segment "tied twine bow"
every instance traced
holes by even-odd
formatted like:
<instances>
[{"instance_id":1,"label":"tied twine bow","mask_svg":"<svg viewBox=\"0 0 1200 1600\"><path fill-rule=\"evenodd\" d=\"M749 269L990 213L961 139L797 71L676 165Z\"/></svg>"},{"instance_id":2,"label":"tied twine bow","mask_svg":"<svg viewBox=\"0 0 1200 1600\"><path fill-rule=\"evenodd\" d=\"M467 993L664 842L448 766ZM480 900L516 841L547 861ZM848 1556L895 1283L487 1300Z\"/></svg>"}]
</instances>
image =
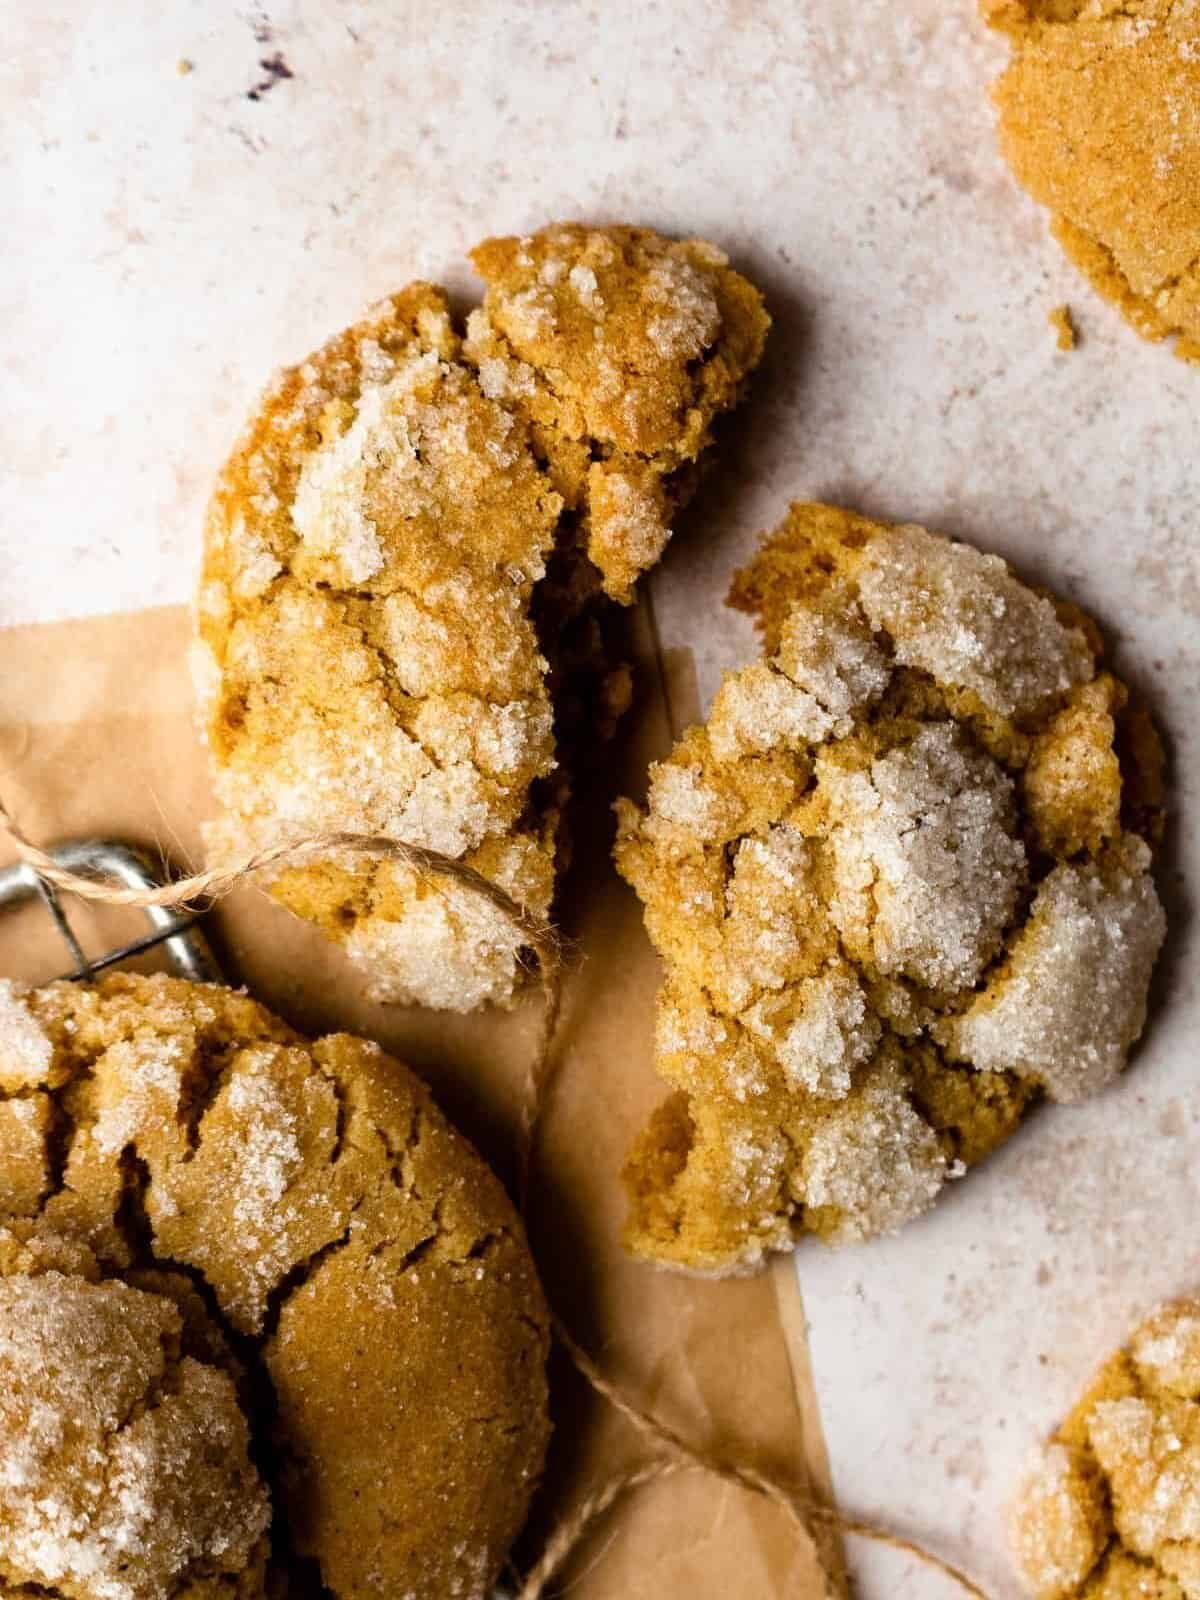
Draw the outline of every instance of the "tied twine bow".
<instances>
[{"instance_id":1,"label":"tied twine bow","mask_svg":"<svg viewBox=\"0 0 1200 1600\"><path fill-rule=\"evenodd\" d=\"M529 913L501 888L465 863L425 847L381 836L334 832L254 851L235 864L192 874L155 889L132 889L103 876L89 876L65 870L25 835L0 799L0 825L22 860L50 885L85 900L135 908L185 909L210 904L267 868L298 864L340 849L400 862L436 888L446 880L484 898L504 917L536 957L543 996L541 1024L524 1085L519 1131L519 1190L523 1208L538 1128L552 1082L552 1050L562 1002L563 961L560 943L551 922ZM861 1518L799 1495L794 1489L751 1466L702 1449L634 1401L603 1373L551 1310L553 1330L585 1382L654 1446L654 1454L638 1466L624 1468L596 1485L551 1534L540 1557L520 1585L517 1600L544 1600L550 1585L587 1533L621 1499L646 1485L686 1473L704 1474L761 1496L780 1508L803 1539L813 1542L815 1528L827 1526L906 1554L954 1582L971 1600L990 1600L990 1596L959 1568L916 1541Z\"/></svg>"}]
</instances>

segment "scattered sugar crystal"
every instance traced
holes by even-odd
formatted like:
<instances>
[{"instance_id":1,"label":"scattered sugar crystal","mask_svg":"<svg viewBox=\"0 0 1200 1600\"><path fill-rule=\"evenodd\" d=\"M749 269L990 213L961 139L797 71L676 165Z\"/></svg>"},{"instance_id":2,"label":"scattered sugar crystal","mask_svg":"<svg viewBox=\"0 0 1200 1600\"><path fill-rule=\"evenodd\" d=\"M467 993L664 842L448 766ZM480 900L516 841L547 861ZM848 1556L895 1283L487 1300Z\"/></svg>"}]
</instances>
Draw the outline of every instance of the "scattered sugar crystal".
<instances>
[{"instance_id":1,"label":"scattered sugar crystal","mask_svg":"<svg viewBox=\"0 0 1200 1600\"><path fill-rule=\"evenodd\" d=\"M382 349L376 340L369 338L359 340L359 357L364 384L380 384L386 382L393 374L395 367L395 359Z\"/></svg>"},{"instance_id":2,"label":"scattered sugar crystal","mask_svg":"<svg viewBox=\"0 0 1200 1600\"><path fill-rule=\"evenodd\" d=\"M681 1053L706 1056L718 1049L729 1037L729 1027L717 1017L700 996L669 994L662 997L656 1016L656 1048L663 1055Z\"/></svg>"},{"instance_id":3,"label":"scattered sugar crystal","mask_svg":"<svg viewBox=\"0 0 1200 1600\"><path fill-rule=\"evenodd\" d=\"M283 570L281 564L271 553L258 535L248 527L243 517L238 516L232 520L227 534L226 545L230 562L232 590L239 599L252 599L264 593L274 579Z\"/></svg>"},{"instance_id":4,"label":"scattered sugar crystal","mask_svg":"<svg viewBox=\"0 0 1200 1600\"><path fill-rule=\"evenodd\" d=\"M302 1152L297 1136L297 1121L284 1102L269 1075L269 1059L258 1060L256 1052L245 1051L227 1091L227 1104L239 1119L235 1136L241 1146L233 1211L236 1221L253 1239L261 1239L273 1229L276 1213L291 1181L302 1167Z\"/></svg>"},{"instance_id":5,"label":"scattered sugar crystal","mask_svg":"<svg viewBox=\"0 0 1200 1600\"><path fill-rule=\"evenodd\" d=\"M1053 1099L1072 1102L1096 1093L1123 1070L1129 1049L1144 1025L1150 975L1165 933L1165 918L1149 872L1149 850L1141 841L1130 836L1116 852L1097 863L1057 865L1040 886L1027 925L1015 936L1010 964L945 1032L954 1054L983 1070L1012 1070L1041 1081Z\"/></svg>"},{"instance_id":6,"label":"scattered sugar crystal","mask_svg":"<svg viewBox=\"0 0 1200 1600\"><path fill-rule=\"evenodd\" d=\"M1158 1546L1168 1542L1200 1540L1200 1407L1178 1400L1149 1401L1130 1396L1096 1403L1086 1417L1090 1444L1110 1482L1114 1523L1124 1543L1139 1555L1152 1556Z\"/></svg>"},{"instance_id":7,"label":"scattered sugar crystal","mask_svg":"<svg viewBox=\"0 0 1200 1600\"><path fill-rule=\"evenodd\" d=\"M1025 852L1015 836L1011 781L991 758L974 748L952 723L923 726L909 744L873 761L868 770L852 770L818 757L816 776L828 800L835 883L831 912L843 936L867 950L882 974L904 974L930 987L955 988L972 985L998 945L1003 928L1013 912L1024 877Z\"/></svg>"},{"instance_id":8,"label":"scattered sugar crystal","mask_svg":"<svg viewBox=\"0 0 1200 1600\"><path fill-rule=\"evenodd\" d=\"M25 1088L37 1086L45 1080L53 1058L53 1044L25 1002L26 989L8 979L0 979L0 1089L10 1094Z\"/></svg>"},{"instance_id":9,"label":"scattered sugar crystal","mask_svg":"<svg viewBox=\"0 0 1200 1600\"><path fill-rule=\"evenodd\" d=\"M872 626L890 634L897 661L929 672L939 683L972 691L992 710L1009 717L1031 711L1051 696L1061 694L1093 676L1092 658L1081 631L1064 627L1049 600L1040 597L1014 577L1003 560L913 526L894 528L867 544L858 578L861 604Z\"/></svg>"},{"instance_id":10,"label":"scattered sugar crystal","mask_svg":"<svg viewBox=\"0 0 1200 1600\"><path fill-rule=\"evenodd\" d=\"M522 939L499 910L476 894L450 888L411 901L400 916L361 919L347 940L347 951L364 975L368 997L466 1012L490 1001L502 1000L511 993Z\"/></svg>"},{"instance_id":11,"label":"scattered sugar crystal","mask_svg":"<svg viewBox=\"0 0 1200 1600\"><path fill-rule=\"evenodd\" d=\"M651 475L640 477L597 463L589 473L590 520L588 550L590 558L609 576L608 588L619 598L628 598L633 580L658 562L672 534L657 479Z\"/></svg>"},{"instance_id":12,"label":"scattered sugar crystal","mask_svg":"<svg viewBox=\"0 0 1200 1600\"><path fill-rule=\"evenodd\" d=\"M595 315L603 314L604 302L599 290L595 272L588 266L576 263L569 271L568 280L575 293L583 305Z\"/></svg>"},{"instance_id":13,"label":"scattered sugar crystal","mask_svg":"<svg viewBox=\"0 0 1200 1600\"><path fill-rule=\"evenodd\" d=\"M721 797L703 781L702 772L698 765L664 761L652 767L649 791L649 807L656 816L670 824L702 834L714 828L724 808Z\"/></svg>"},{"instance_id":14,"label":"scattered sugar crystal","mask_svg":"<svg viewBox=\"0 0 1200 1600\"><path fill-rule=\"evenodd\" d=\"M735 1012L744 1010L759 991L781 989L802 949L807 923L811 921L810 852L806 840L793 828L783 823L771 829L764 838L744 838L737 848L726 892L726 915L722 931L724 966L719 987L721 1002Z\"/></svg>"},{"instance_id":15,"label":"scattered sugar crystal","mask_svg":"<svg viewBox=\"0 0 1200 1600\"><path fill-rule=\"evenodd\" d=\"M873 1055L882 1031L877 1017L869 1011L860 982L848 966L832 965L817 976L799 981L782 996L761 1000L741 1018L753 1033L769 1043L790 1084L826 1098L843 1099L850 1091L855 1071Z\"/></svg>"},{"instance_id":16,"label":"scattered sugar crystal","mask_svg":"<svg viewBox=\"0 0 1200 1600\"><path fill-rule=\"evenodd\" d=\"M457 762L443 769L434 768L414 787L404 803L396 808L394 824L383 830L392 836L456 857L477 846L496 825L484 778L477 768L467 762Z\"/></svg>"},{"instance_id":17,"label":"scattered sugar crystal","mask_svg":"<svg viewBox=\"0 0 1200 1600\"><path fill-rule=\"evenodd\" d=\"M721 1056L721 1077L725 1088L739 1104L745 1104L765 1094L768 1088L768 1081L758 1054L748 1039L743 1037Z\"/></svg>"},{"instance_id":18,"label":"scattered sugar crystal","mask_svg":"<svg viewBox=\"0 0 1200 1600\"><path fill-rule=\"evenodd\" d=\"M771 1227L775 1222L775 1202L780 1176L787 1162L788 1145L780 1134L742 1128L731 1138L726 1148L727 1161L722 1176L722 1186L733 1203L752 1217L751 1227Z\"/></svg>"},{"instance_id":19,"label":"scattered sugar crystal","mask_svg":"<svg viewBox=\"0 0 1200 1600\"><path fill-rule=\"evenodd\" d=\"M714 700L708 726L712 750L719 760L730 760L746 754L778 748L802 749L825 740L834 729L834 720L811 694L764 660L726 676Z\"/></svg>"},{"instance_id":20,"label":"scattered sugar crystal","mask_svg":"<svg viewBox=\"0 0 1200 1600\"><path fill-rule=\"evenodd\" d=\"M532 371L526 364L497 357L485 357L478 364L478 375L481 392L489 399L504 401L531 397L535 392L536 386Z\"/></svg>"},{"instance_id":21,"label":"scattered sugar crystal","mask_svg":"<svg viewBox=\"0 0 1200 1600\"><path fill-rule=\"evenodd\" d=\"M375 523L365 509L369 471L377 464L394 464L400 460L407 441L398 427L387 428L383 386L364 392L355 422L341 437L313 452L303 465L292 508L292 519L297 533L313 553L331 558L344 582L350 586L364 584L382 570L385 558Z\"/></svg>"},{"instance_id":22,"label":"scattered sugar crystal","mask_svg":"<svg viewBox=\"0 0 1200 1600\"><path fill-rule=\"evenodd\" d=\"M553 335L557 326L552 298L541 285L534 285L509 297L504 301L503 314L505 329L520 344L534 344Z\"/></svg>"},{"instance_id":23,"label":"scattered sugar crystal","mask_svg":"<svg viewBox=\"0 0 1200 1600\"><path fill-rule=\"evenodd\" d=\"M523 766L532 764L535 770L548 770L544 754L551 747L552 713L547 703L516 701L495 705L470 697L430 697L421 705L412 727L423 748L432 756L442 770L429 776L428 783L437 788L448 779L453 764L476 765L486 773L510 776ZM471 786L479 783L479 775L471 769L464 777L464 783Z\"/></svg>"},{"instance_id":24,"label":"scattered sugar crystal","mask_svg":"<svg viewBox=\"0 0 1200 1600\"><path fill-rule=\"evenodd\" d=\"M1182 1398L1195 1399L1200 1396L1200 1307L1189 1303L1165 1306L1141 1325L1133 1337L1130 1347L1133 1359L1143 1378L1155 1388L1166 1390Z\"/></svg>"},{"instance_id":25,"label":"scattered sugar crystal","mask_svg":"<svg viewBox=\"0 0 1200 1600\"><path fill-rule=\"evenodd\" d=\"M167 1600L188 1568L210 1562L217 1572L240 1572L270 1518L268 1497L248 1459L248 1432L229 1376L186 1359L176 1365L168 1392L152 1398L167 1374L169 1345L178 1337L179 1315L172 1303L119 1282L94 1283L49 1270L37 1277L11 1276L0 1281L0 1557L6 1580L110 1600Z\"/></svg>"},{"instance_id":26,"label":"scattered sugar crystal","mask_svg":"<svg viewBox=\"0 0 1200 1600\"><path fill-rule=\"evenodd\" d=\"M945 1181L947 1164L935 1132L914 1110L894 1074L882 1072L863 1084L815 1129L802 1155L797 1176L797 1195L809 1207L829 1207L839 1214L827 1236L842 1244L892 1232L929 1208Z\"/></svg>"},{"instance_id":27,"label":"scattered sugar crystal","mask_svg":"<svg viewBox=\"0 0 1200 1600\"><path fill-rule=\"evenodd\" d=\"M170 1126L175 1118L182 1094L182 1066L188 1053L183 1038L147 1032L127 1040L117 1040L101 1058L104 1083L116 1097L99 1108L91 1133L97 1149L105 1155L115 1155L135 1140L138 1130L159 1123Z\"/></svg>"},{"instance_id":28,"label":"scattered sugar crystal","mask_svg":"<svg viewBox=\"0 0 1200 1600\"><path fill-rule=\"evenodd\" d=\"M798 686L816 699L828 717L833 735L844 738L852 729L852 714L876 701L888 686L892 669L850 597L845 597L841 609L819 609L795 604L783 624L776 664Z\"/></svg>"},{"instance_id":29,"label":"scattered sugar crystal","mask_svg":"<svg viewBox=\"0 0 1200 1600\"><path fill-rule=\"evenodd\" d=\"M654 310L646 324L647 335L663 361L689 360L698 358L715 337L721 325L720 311L710 279L679 254L667 254L655 261L646 274L645 297Z\"/></svg>"}]
</instances>

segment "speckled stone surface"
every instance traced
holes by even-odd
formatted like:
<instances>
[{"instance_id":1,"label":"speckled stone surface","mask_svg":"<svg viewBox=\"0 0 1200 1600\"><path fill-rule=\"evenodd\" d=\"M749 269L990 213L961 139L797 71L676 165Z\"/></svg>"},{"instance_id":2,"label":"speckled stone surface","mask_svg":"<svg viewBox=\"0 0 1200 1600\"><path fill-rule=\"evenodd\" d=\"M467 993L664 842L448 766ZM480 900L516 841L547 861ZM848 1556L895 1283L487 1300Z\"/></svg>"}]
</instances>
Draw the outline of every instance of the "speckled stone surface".
<instances>
[{"instance_id":1,"label":"speckled stone surface","mask_svg":"<svg viewBox=\"0 0 1200 1600\"><path fill-rule=\"evenodd\" d=\"M1118 670L1150 691L1171 739L1179 816L1161 882L1174 922L1150 1033L1125 1081L1093 1104L1046 1112L935 1212L895 1239L832 1255L807 1245L799 1255L821 1403L839 1490L847 1504L929 1536L997 1587L1010 1580L1000 1513L1032 1441L1060 1417L1091 1367L1157 1299L1197 1288L1189 1241L1200 1192L1200 1100L1194 1088L1195 952L1180 874L1197 877L1188 807L1200 805L1195 695L1200 682L1200 511L1194 486L1200 372L1141 342L1072 272L997 156L986 89L1006 53L976 18L973 0L715 0L710 4L517 0L275 4L266 12L210 0L173 0L161 7L62 0L12 11L0 73L0 184L8 245L1 260L0 623L75 615L188 598L207 488L263 378L411 277L427 275L474 294L463 253L476 239L566 216L632 220L715 239L766 289L777 324L766 366L702 499L685 520L653 589L664 640L695 650L704 694L751 650L748 627L719 608L729 576L793 496L842 500L885 518L910 517L997 550L1090 609L1116 636ZM940 1600L946 1587L883 1556L857 1554L865 1595ZM1047 314L1065 301L1081 330L1078 349L1060 354Z\"/></svg>"}]
</instances>

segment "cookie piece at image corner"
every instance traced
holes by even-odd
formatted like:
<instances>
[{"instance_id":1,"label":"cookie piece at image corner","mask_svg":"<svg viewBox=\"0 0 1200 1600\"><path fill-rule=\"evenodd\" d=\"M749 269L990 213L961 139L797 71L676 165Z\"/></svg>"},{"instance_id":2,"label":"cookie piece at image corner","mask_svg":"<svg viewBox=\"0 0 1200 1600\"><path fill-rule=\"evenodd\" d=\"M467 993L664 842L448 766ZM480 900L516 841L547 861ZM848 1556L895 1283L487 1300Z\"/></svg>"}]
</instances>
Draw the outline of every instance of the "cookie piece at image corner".
<instances>
[{"instance_id":1,"label":"cookie piece at image corner","mask_svg":"<svg viewBox=\"0 0 1200 1600\"><path fill-rule=\"evenodd\" d=\"M220 477L208 515L192 670L220 815L205 831L210 864L241 860L247 851L333 831L387 835L464 861L537 917L549 913L566 844L562 819L577 757L602 740L629 699L628 671L607 646L606 616L662 554L674 515L691 493L717 418L735 404L761 355L769 323L759 292L704 241L672 241L645 229L558 224L529 237L487 240L472 255L488 288L461 336L440 288L414 283L274 381ZM486 1003L511 1004L526 976L522 935L494 904L455 882L428 883L407 866L334 852L274 873L269 892L346 948L373 999L468 1011Z\"/></svg>"},{"instance_id":2,"label":"cookie piece at image corner","mask_svg":"<svg viewBox=\"0 0 1200 1600\"><path fill-rule=\"evenodd\" d=\"M1053 233L1070 259L1145 339L1172 339L1177 356L1200 362L1200 8L1179 0L981 0L984 17L1011 37L1012 60L993 87L1002 152L1018 181L1051 213Z\"/></svg>"},{"instance_id":3,"label":"cookie piece at image corner","mask_svg":"<svg viewBox=\"0 0 1200 1600\"><path fill-rule=\"evenodd\" d=\"M1200 1592L1200 1301L1187 1299L1161 1306L1137 1327L1128 1344L1101 1367L1061 1427L1039 1452L1010 1509L1011 1543L1026 1591L1037 1600L1189 1600Z\"/></svg>"},{"instance_id":4,"label":"cookie piece at image corner","mask_svg":"<svg viewBox=\"0 0 1200 1600\"><path fill-rule=\"evenodd\" d=\"M32 991L0 983L0 1340L0 1504L0 1574L39 1593L91 1594L79 1573L102 1573L113 1600L179 1595L202 1579L205 1595L274 1593L302 1568L323 1594L353 1600L387 1592L427 1600L487 1593L527 1515L548 1442L548 1313L520 1222L498 1179L441 1115L422 1083L372 1043L343 1034L310 1042L243 994L173 978L112 975L91 986L62 982ZM266 1483L273 1510L270 1561L262 1541ZM148 1485L139 1464L154 1449L162 1481ZM43 1354L52 1348L57 1376L47 1393ZM102 1458L112 1467L108 1494L93 1466ZM223 1523L219 1507L233 1502L239 1516Z\"/></svg>"},{"instance_id":5,"label":"cookie piece at image corner","mask_svg":"<svg viewBox=\"0 0 1200 1600\"><path fill-rule=\"evenodd\" d=\"M733 586L732 604L754 615L764 637L764 658L725 677L708 718L651 770L646 807L619 801L616 865L643 901L647 929L665 964L656 1020L655 1066L671 1089L627 1159L628 1248L661 1264L717 1275L747 1270L808 1232L839 1245L894 1231L932 1205L945 1185L1005 1141L1039 1100L1077 1101L1098 1092L1120 1072L1144 1024L1149 980L1166 928L1150 867L1163 822L1163 755L1152 721L1104 665L1097 627L1075 606L1029 589L1000 559L916 526L887 526L828 505L798 504Z\"/></svg>"}]
</instances>

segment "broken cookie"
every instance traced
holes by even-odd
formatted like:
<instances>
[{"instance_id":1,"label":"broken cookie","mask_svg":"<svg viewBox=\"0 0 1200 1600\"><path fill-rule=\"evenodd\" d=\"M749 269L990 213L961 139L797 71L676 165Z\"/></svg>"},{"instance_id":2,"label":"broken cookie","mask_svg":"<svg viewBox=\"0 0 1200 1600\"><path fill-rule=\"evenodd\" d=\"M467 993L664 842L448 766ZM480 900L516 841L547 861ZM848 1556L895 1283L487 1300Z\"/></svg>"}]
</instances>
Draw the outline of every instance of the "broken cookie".
<instances>
[{"instance_id":1,"label":"broken cookie","mask_svg":"<svg viewBox=\"0 0 1200 1600\"><path fill-rule=\"evenodd\" d=\"M175 979L113 976L91 987L66 983L28 992L0 983L0 1084L8 1105L38 1104L47 1114L13 1121L2 1134L0 1172L20 1175L0 1193L0 1434L20 1442L16 1468L0 1475L0 1585L35 1583L39 1594L118 1600L256 1595L289 1578L339 1600L387 1594L434 1600L453 1594L484 1600L525 1517L547 1443L548 1317L520 1224L497 1179L440 1115L421 1083L372 1044L341 1034L310 1043L243 995ZM274 1502L270 1563L257 1543L267 1519L258 1468Z\"/></svg>"},{"instance_id":2,"label":"broken cookie","mask_svg":"<svg viewBox=\"0 0 1200 1600\"><path fill-rule=\"evenodd\" d=\"M765 636L765 659L725 677L706 725L689 729L669 758L652 768L645 808L620 801L616 864L644 902L647 928L666 965L657 1016L656 1068L674 1089L627 1160L630 1248L663 1263L716 1274L747 1268L807 1231L839 1244L894 1230L932 1204L944 1184L1004 1141L1039 1098L1073 1102L1098 1091L1120 1071L1144 1023L1148 984L1165 926L1149 868L1162 808L1161 752L1152 725L1101 663L1102 641L1085 615L1022 584L1001 560L914 526L885 526L829 506L798 504L734 587L732 602L755 616Z\"/></svg>"},{"instance_id":3,"label":"broken cookie","mask_svg":"<svg viewBox=\"0 0 1200 1600\"><path fill-rule=\"evenodd\" d=\"M1028 1592L1039 1600L1196 1600L1200 1584L1200 1301L1184 1300L1161 1307L1136 1330L1128 1346L1107 1361L1041 1455L1011 1508L1012 1543Z\"/></svg>"},{"instance_id":4,"label":"broken cookie","mask_svg":"<svg viewBox=\"0 0 1200 1600\"><path fill-rule=\"evenodd\" d=\"M609 659L602 632L608 596L628 601L635 578L658 559L719 413L731 407L760 356L768 323L759 295L709 244L668 241L645 230L562 225L525 239L491 240L474 253L489 290L461 340L441 289L413 284L275 381L222 474L209 511L194 672L221 818L207 830L210 859L231 860L256 847L332 831L388 835L463 860L537 916L550 910L573 747L593 740L624 706L628 677ZM423 879L403 865L336 852L274 875L271 893L347 947L374 998L456 1009L510 1002L523 974L521 936L497 908L463 885Z\"/></svg>"},{"instance_id":5,"label":"broken cookie","mask_svg":"<svg viewBox=\"0 0 1200 1600\"><path fill-rule=\"evenodd\" d=\"M1176 354L1200 360L1200 11L1182 0L983 0L984 15L1013 39L1013 58L994 88L1003 152L1019 181L1051 212L1053 232L1071 259L1146 339L1176 336Z\"/></svg>"}]
</instances>

